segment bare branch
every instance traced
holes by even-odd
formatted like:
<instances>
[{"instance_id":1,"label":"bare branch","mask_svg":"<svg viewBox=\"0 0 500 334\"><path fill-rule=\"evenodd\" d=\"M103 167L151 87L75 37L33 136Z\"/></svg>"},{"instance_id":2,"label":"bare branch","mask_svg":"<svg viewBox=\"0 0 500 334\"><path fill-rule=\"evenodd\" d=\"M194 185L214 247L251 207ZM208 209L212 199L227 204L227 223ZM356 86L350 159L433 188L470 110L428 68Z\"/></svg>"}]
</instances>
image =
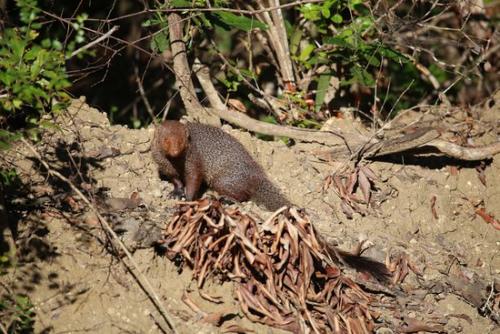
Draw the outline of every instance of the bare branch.
<instances>
[{"instance_id":1,"label":"bare branch","mask_svg":"<svg viewBox=\"0 0 500 334\"><path fill-rule=\"evenodd\" d=\"M495 155L500 153L500 141L489 145L478 147L465 147L440 139L436 139L424 145L433 147L450 157L462 160L472 161L476 161L491 158Z\"/></svg>"},{"instance_id":2,"label":"bare branch","mask_svg":"<svg viewBox=\"0 0 500 334\"><path fill-rule=\"evenodd\" d=\"M145 107L152 120L153 123L156 123L156 119L152 108L146 95L141 79L139 75L137 66L135 66L134 69L135 74L136 78L136 82L138 86L139 91Z\"/></svg>"},{"instance_id":3,"label":"bare branch","mask_svg":"<svg viewBox=\"0 0 500 334\"><path fill-rule=\"evenodd\" d=\"M272 124L259 121L239 112L229 110L220 99L209 75L208 69L202 69L202 65L198 63L196 73L197 77L205 92L213 108L209 109L210 113L216 114L222 119L232 124L254 132L274 136L288 137L304 142L313 142L336 147L332 150L317 153L332 158L348 155L352 157L358 155L369 158L404 152L413 149L426 146L433 147L450 157L470 161L487 159L500 152L500 142L479 148L467 148L439 139L440 134L436 129L427 127L399 137L394 137L383 140L377 140L375 136L367 137L354 133L346 133L340 130L330 131L319 131ZM382 131L385 127L379 130Z\"/></svg>"},{"instance_id":4,"label":"bare branch","mask_svg":"<svg viewBox=\"0 0 500 334\"><path fill-rule=\"evenodd\" d=\"M202 12L226 12L239 14L254 15L279 9L285 9L307 4L320 3L325 0L301 0L283 4L278 6L274 6L257 10L249 10L229 8L222 7L198 8L186 8L188 7L180 8L154 9L148 9L138 12L132 13L115 18L104 20L98 20L107 23L132 17L146 14L163 12L167 13L171 13Z\"/></svg>"},{"instance_id":5,"label":"bare branch","mask_svg":"<svg viewBox=\"0 0 500 334\"><path fill-rule=\"evenodd\" d=\"M288 137L294 139L304 142L314 142L331 146L342 145L346 144L343 134L339 131L322 131L286 126L277 125L256 120L244 114L237 112L227 110L213 109L209 110L214 113L224 120L230 123L253 132L274 136ZM353 134L354 138L361 138L354 134Z\"/></svg>"},{"instance_id":6,"label":"bare branch","mask_svg":"<svg viewBox=\"0 0 500 334\"><path fill-rule=\"evenodd\" d=\"M179 90L186 109L187 115L204 123L220 126L220 121L212 115L209 114L202 106L196 95L193 83L191 79L191 71L187 60L185 43L183 40L182 24L180 15L176 13L172 13L168 15L171 48L173 59L173 67L176 78L179 84Z\"/></svg>"},{"instance_id":7,"label":"bare branch","mask_svg":"<svg viewBox=\"0 0 500 334\"><path fill-rule=\"evenodd\" d=\"M292 63L290 57L287 34L285 29L281 10L278 5L273 7L277 8L271 11L271 16L267 11L263 11L260 16L268 26L266 33L272 45L281 74L281 78L286 89L291 90L295 90L295 82ZM257 3L262 11L266 7L263 0L258 0ZM273 3L279 5L279 0L272 0Z\"/></svg>"},{"instance_id":8,"label":"bare branch","mask_svg":"<svg viewBox=\"0 0 500 334\"><path fill-rule=\"evenodd\" d=\"M119 27L120 26L113 26L110 30L98 38L87 44L72 52L66 59L69 59L86 50L90 48L111 36Z\"/></svg>"},{"instance_id":9,"label":"bare branch","mask_svg":"<svg viewBox=\"0 0 500 334\"><path fill-rule=\"evenodd\" d=\"M212 107L218 109L223 110L227 110L226 106L219 97L218 93L211 81L209 70L207 66L200 63L199 59L195 59L194 65L193 66L193 70L195 73Z\"/></svg>"}]
</instances>

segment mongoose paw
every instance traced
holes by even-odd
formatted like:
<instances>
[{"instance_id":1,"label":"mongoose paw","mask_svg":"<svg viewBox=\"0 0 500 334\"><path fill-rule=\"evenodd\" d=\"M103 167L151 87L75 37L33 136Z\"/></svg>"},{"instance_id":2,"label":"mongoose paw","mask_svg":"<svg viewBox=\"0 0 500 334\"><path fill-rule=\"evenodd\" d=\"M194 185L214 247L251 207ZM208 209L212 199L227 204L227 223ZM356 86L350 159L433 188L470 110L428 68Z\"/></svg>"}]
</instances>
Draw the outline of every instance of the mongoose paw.
<instances>
[{"instance_id":1,"label":"mongoose paw","mask_svg":"<svg viewBox=\"0 0 500 334\"><path fill-rule=\"evenodd\" d=\"M231 205L235 203L236 203L236 201L232 199L227 197L221 196L219 199L220 202L225 205Z\"/></svg>"},{"instance_id":2,"label":"mongoose paw","mask_svg":"<svg viewBox=\"0 0 500 334\"><path fill-rule=\"evenodd\" d=\"M184 189L180 188L176 188L178 189L175 189L171 192L169 193L168 197L173 199L177 199L181 200L186 198L185 192Z\"/></svg>"}]
</instances>

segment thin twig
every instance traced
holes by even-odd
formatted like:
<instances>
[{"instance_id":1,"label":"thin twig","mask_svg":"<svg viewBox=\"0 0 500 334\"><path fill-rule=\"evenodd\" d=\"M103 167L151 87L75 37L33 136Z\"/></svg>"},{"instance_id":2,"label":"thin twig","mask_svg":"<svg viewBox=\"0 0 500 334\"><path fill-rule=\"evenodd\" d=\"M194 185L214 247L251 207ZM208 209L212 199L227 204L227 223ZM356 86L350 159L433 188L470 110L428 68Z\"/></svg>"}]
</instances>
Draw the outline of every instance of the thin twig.
<instances>
[{"instance_id":1,"label":"thin twig","mask_svg":"<svg viewBox=\"0 0 500 334\"><path fill-rule=\"evenodd\" d=\"M153 123L156 124L156 118L153 111L145 92L141 79L139 75L137 66L134 66L134 68L136 80L140 94L146 109L151 118Z\"/></svg>"},{"instance_id":2,"label":"thin twig","mask_svg":"<svg viewBox=\"0 0 500 334\"><path fill-rule=\"evenodd\" d=\"M83 193L68 179L57 171L52 169L46 161L41 156L38 152L26 139L22 138L21 140L25 145L35 156L38 161L44 166L48 173L54 176L67 184L98 218L100 222L106 231L112 238L123 252L130 262L131 266L130 266L124 261L123 261L134 275L141 287L160 313L173 334L178 332L173 325L173 321L164 307L158 295L150 282L140 269L137 263L133 258L132 255L108 223L102 216L97 209Z\"/></svg>"},{"instance_id":3,"label":"thin twig","mask_svg":"<svg viewBox=\"0 0 500 334\"><path fill-rule=\"evenodd\" d=\"M8 334L7 330L6 329L2 324L0 321L0 329L2 332L2 334Z\"/></svg>"},{"instance_id":4,"label":"thin twig","mask_svg":"<svg viewBox=\"0 0 500 334\"><path fill-rule=\"evenodd\" d=\"M229 8L220 8L216 7L204 8L178 8L156 9L146 9L142 11L128 14L116 18L105 20L98 20L108 23L140 15L163 12L166 13L176 13L199 12L225 12L241 14L254 15L275 10L280 9L285 9L293 7L307 4L320 3L325 0L301 0L276 6L264 8L257 10L249 10Z\"/></svg>"},{"instance_id":5,"label":"thin twig","mask_svg":"<svg viewBox=\"0 0 500 334\"><path fill-rule=\"evenodd\" d=\"M119 27L120 26L113 26L110 30L98 38L87 44L74 51L68 56L67 55L66 59L69 59L86 50L97 44L103 40L106 39L112 35Z\"/></svg>"}]
</instances>

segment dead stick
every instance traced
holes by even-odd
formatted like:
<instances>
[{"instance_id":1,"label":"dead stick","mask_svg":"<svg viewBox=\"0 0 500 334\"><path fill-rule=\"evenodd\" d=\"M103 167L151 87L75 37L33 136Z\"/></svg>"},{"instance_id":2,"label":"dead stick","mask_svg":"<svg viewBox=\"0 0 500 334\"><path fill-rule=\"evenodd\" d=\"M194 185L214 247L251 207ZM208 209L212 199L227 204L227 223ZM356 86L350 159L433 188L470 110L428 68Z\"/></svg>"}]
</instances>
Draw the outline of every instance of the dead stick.
<instances>
[{"instance_id":1,"label":"dead stick","mask_svg":"<svg viewBox=\"0 0 500 334\"><path fill-rule=\"evenodd\" d=\"M23 138L21 140L26 146L35 156L38 161L44 166L48 173L58 178L62 181L68 184L71 188L91 210L99 219L102 225L107 232L119 246L129 260L134 270L131 270L142 288L161 314L169 327L172 333L177 333L172 321L166 310L162 304L158 295L147 278L140 269L137 263L133 258L131 254L123 243L107 222L101 215L96 208L90 201L73 183L60 173L52 169L31 144Z\"/></svg>"},{"instance_id":2,"label":"dead stick","mask_svg":"<svg viewBox=\"0 0 500 334\"><path fill-rule=\"evenodd\" d=\"M103 40L111 36L119 27L120 26L113 26L110 30L103 35L89 43L72 52L66 59L69 59L80 53L85 50L88 49L97 44Z\"/></svg>"},{"instance_id":3,"label":"dead stick","mask_svg":"<svg viewBox=\"0 0 500 334\"><path fill-rule=\"evenodd\" d=\"M500 153L500 142L496 142L488 145L477 147L465 147L440 139L436 139L424 145L433 147L448 156L462 160L473 161L483 160L489 158L493 157L495 155Z\"/></svg>"}]
</instances>

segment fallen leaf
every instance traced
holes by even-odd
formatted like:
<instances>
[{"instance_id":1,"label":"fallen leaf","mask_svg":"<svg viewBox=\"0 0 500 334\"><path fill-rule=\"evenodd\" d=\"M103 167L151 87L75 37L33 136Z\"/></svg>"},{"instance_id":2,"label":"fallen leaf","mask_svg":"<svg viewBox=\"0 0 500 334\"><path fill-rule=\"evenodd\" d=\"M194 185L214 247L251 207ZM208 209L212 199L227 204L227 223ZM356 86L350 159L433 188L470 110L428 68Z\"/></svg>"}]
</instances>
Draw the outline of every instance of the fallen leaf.
<instances>
[{"instance_id":1,"label":"fallen leaf","mask_svg":"<svg viewBox=\"0 0 500 334\"><path fill-rule=\"evenodd\" d=\"M486 212L484 208L477 208L475 211L475 213L481 217L484 221L492 225L495 229L500 230L500 221L499 221L496 219L490 214Z\"/></svg>"}]
</instances>

